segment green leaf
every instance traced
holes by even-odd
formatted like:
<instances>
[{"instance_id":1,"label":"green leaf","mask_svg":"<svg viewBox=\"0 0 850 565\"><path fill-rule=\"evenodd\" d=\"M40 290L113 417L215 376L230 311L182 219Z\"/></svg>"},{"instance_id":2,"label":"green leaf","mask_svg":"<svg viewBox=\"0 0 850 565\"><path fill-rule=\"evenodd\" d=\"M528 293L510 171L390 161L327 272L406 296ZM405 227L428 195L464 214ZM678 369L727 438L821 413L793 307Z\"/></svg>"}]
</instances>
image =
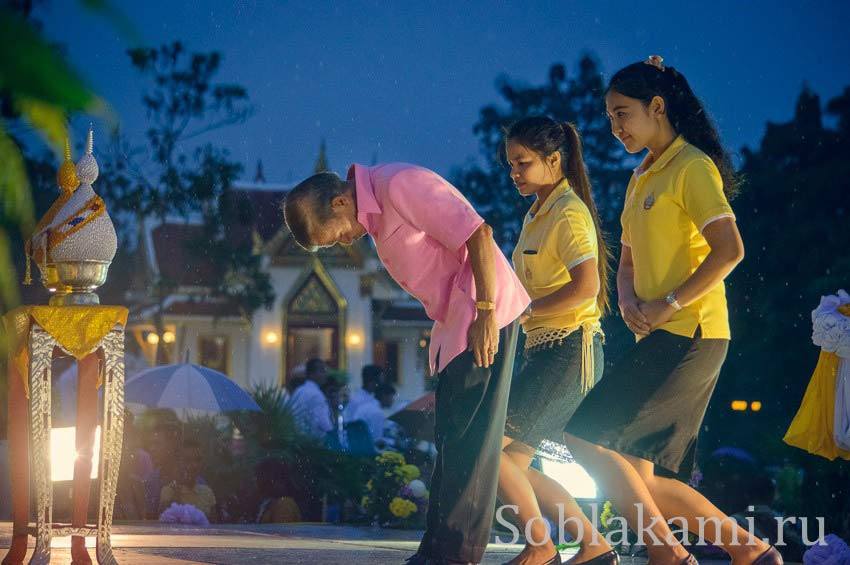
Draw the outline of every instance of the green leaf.
<instances>
[{"instance_id":1,"label":"green leaf","mask_svg":"<svg viewBox=\"0 0 850 565\"><path fill-rule=\"evenodd\" d=\"M8 90L14 98L25 98L37 100L71 111L95 110L100 105L97 98L50 44L46 42L29 23L5 9L0 9L0 52L5 54L0 60L0 89Z\"/></svg>"},{"instance_id":2,"label":"green leaf","mask_svg":"<svg viewBox=\"0 0 850 565\"><path fill-rule=\"evenodd\" d=\"M45 142L50 146L57 155L61 155L64 142L67 132L66 125L67 121L65 113L58 107L35 99L23 98L15 98L14 103L16 110L32 124Z\"/></svg>"},{"instance_id":3,"label":"green leaf","mask_svg":"<svg viewBox=\"0 0 850 565\"><path fill-rule=\"evenodd\" d=\"M34 208L30 187L20 149L15 143L5 132L4 124L0 121L0 161L3 165L0 169L0 222L17 226L24 235L29 235L35 227Z\"/></svg>"}]
</instances>

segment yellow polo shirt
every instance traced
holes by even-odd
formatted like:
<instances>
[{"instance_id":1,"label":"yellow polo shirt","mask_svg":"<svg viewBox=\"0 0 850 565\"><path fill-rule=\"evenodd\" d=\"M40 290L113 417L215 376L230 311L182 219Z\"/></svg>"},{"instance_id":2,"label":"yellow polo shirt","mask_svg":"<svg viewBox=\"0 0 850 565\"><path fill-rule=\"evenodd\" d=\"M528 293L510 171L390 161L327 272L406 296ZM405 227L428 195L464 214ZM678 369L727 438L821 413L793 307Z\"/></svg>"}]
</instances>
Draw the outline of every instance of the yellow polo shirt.
<instances>
[{"instance_id":1,"label":"yellow polo shirt","mask_svg":"<svg viewBox=\"0 0 850 565\"><path fill-rule=\"evenodd\" d=\"M735 216L723 192L720 173L711 158L679 136L656 161L650 164L648 155L632 177L627 190L621 221L623 230L622 244L630 247L634 265L634 284L637 297L644 302L663 298L683 284L703 262L710 249L701 232L712 220ZM693 337L699 325L704 338L730 338L725 286L723 281L701 298L673 315L672 319L659 328L677 335Z\"/></svg>"},{"instance_id":2,"label":"yellow polo shirt","mask_svg":"<svg viewBox=\"0 0 850 565\"><path fill-rule=\"evenodd\" d=\"M564 179L555 189L541 206L539 200L534 204L524 218L523 227L512 257L517 276L533 300L549 295L571 281L569 270L585 260L598 258L596 231L591 215L586 205ZM602 315L595 299L590 299L574 310L567 310L553 315L534 317L523 325L526 332L542 327L561 329L578 327L586 322L597 322Z\"/></svg>"}]
</instances>

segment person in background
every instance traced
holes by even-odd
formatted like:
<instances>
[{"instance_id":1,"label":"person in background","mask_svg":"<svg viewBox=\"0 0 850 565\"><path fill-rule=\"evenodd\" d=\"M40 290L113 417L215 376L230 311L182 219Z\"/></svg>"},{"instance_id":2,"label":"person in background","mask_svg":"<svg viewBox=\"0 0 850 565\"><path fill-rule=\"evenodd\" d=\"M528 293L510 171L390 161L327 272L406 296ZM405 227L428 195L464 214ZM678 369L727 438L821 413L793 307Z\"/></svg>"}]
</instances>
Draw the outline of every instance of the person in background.
<instances>
[{"instance_id":1,"label":"person in background","mask_svg":"<svg viewBox=\"0 0 850 565\"><path fill-rule=\"evenodd\" d=\"M331 420L331 410L326 396L321 388L328 380L326 363L320 359L311 359L306 364L305 372L306 379L302 385L295 389L288 403L302 432L316 438L322 439L326 437L327 433L335 429Z\"/></svg>"},{"instance_id":2,"label":"person in background","mask_svg":"<svg viewBox=\"0 0 850 565\"><path fill-rule=\"evenodd\" d=\"M277 523L298 522L302 520L301 508L296 500L297 496L291 470L286 464L278 459L268 458L260 462L254 470L257 488L257 505L255 517L255 523Z\"/></svg>"},{"instance_id":3,"label":"person in background","mask_svg":"<svg viewBox=\"0 0 850 565\"><path fill-rule=\"evenodd\" d=\"M357 418L353 416L358 413L362 406L367 405L378 405L378 402L375 395L378 388L384 379L384 369L377 365L365 365L362 370L361 374L362 386L352 394L350 399L344 410L343 415L346 422L355 421Z\"/></svg>"},{"instance_id":4,"label":"person in background","mask_svg":"<svg viewBox=\"0 0 850 565\"><path fill-rule=\"evenodd\" d=\"M144 480L146 519L157 519L159 515L161 488L172 479L173 458L177 447L177 430L173 422L162 421L155 424L148 441L148 451L153 462L153 469Z\"/></svg>"},{"instance_id":5,"label":"person in background","mask_svg":"<svg viewBox=\"0 0 850 565\"><path fill-rule=\"evenodd\" d=\"M216 502L215 494L210 487L199 480L201 471L203 467L203 454L200 444L192 440L188 440L184 443L178 459L179 467L176 474L177 478L162 488L159 504L160 513L169 507L172 503L183 504L190 504L202 511L211 522L216 518L213 512Z\"/></svg>"}]
</instances>

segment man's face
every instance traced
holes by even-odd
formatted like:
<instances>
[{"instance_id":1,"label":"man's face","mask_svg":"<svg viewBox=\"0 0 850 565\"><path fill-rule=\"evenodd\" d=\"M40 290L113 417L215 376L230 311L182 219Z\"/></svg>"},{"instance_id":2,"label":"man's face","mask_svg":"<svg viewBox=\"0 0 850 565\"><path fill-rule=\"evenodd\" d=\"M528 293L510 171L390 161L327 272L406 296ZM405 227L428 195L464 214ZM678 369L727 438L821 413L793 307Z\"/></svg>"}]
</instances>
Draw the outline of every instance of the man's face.
<instances>
[{"instance_id":1,"label":"man's face","mask_svg":"<svg viewBox=\"0 0 850 565\"><path fill-rule=\"evenodd\" d=\"M312 210L304 210L310 219L310 238L313 245L320 247L330 247L337 244L352 245L354 241L366 235L366 228L358 222L356 208L353 199L346 194L335 198L332 203L332 215L327 221L319 222Z\"/></svg>"}]
</instances>

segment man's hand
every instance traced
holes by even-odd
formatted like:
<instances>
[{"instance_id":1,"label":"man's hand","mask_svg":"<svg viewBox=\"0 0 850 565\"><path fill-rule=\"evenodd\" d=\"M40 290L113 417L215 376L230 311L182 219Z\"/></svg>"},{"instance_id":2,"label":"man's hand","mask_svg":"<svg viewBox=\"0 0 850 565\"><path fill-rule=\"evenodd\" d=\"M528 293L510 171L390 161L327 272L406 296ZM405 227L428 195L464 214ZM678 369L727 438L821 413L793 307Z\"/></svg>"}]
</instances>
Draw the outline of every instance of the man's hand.
<instances>
[{"instance_id":1,"label":"man's hand","mask_svg":"<svg viewBox=\"0 0 850 565\"><path fill-rule=\"evenodd\" d=\"M474 354L476 365L483 368L488 368L494 363L494 359L499 347L499 332L495 318L494 311L490 310L479 310L477 319L471 324L468 334L468 351L472 351Z\"/></svg>"},{"instance_id":2,"label":"man's hand","mask_svg":"<svg viewBox=\"0 0 850 565\"><path fill-rule=\"evenodd\" d=\"M670 320L675 313L675 309L664 299L659 299L648 302L643 302L639 303L639 309L645 318L650 327L649 331L654 331Z\"/></svg>"},{"instance_id":3,"label":"man's hand","mask_svg":"<svg viewBox=\"0 0 850 565\"><path fill-rule=\"evenodd\" d=\"M630 331L637 335L645 337L649 334L651 327L649 322L646 316L640 307L640 301L636 300L626 300L619 303L621 314L623 319Z\"/></svg>"}]
</instances>

